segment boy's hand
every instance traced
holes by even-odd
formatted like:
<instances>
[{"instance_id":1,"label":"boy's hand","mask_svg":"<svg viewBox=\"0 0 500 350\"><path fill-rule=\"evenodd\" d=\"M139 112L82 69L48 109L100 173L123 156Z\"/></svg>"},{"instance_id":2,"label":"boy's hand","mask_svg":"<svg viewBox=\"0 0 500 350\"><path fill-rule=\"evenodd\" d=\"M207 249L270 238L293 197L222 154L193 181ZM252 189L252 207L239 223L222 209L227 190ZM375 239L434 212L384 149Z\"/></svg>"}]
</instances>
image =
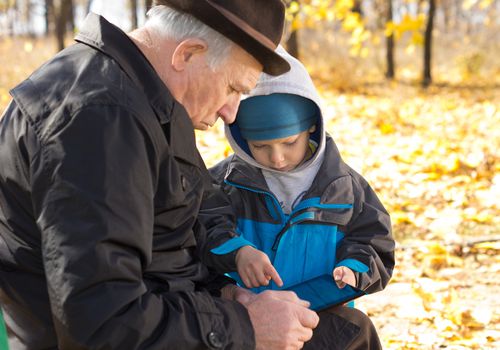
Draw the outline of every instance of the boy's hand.
<instances>
[{"instance_id":1,"label":"boy's hand","mask_svg":"<svg viewBox=\"0 0 500 350\"><path fill-rule=\"evenodd\" d=\"M243 282L247 288L250 288L268 285L271 278L280 288L283 284L283 283L279 275L271 263L267 255L264 253L250 246L243 246L237 251L236 258L237 270Z\"/></svg>"},{"instance_id":2,"label":"boy's hand","mask_svg":"<svg viewBox=\"0 0 500 350\"><path fill-rule=\"evenodd\" d=\"M348 284L354 287L356 287L356 279L355 275L353 271L347 267L343 266L342 266L335 268L333 272L333 277L339 288L344 288L346 284Z\"/></svg>"}]
</instances>

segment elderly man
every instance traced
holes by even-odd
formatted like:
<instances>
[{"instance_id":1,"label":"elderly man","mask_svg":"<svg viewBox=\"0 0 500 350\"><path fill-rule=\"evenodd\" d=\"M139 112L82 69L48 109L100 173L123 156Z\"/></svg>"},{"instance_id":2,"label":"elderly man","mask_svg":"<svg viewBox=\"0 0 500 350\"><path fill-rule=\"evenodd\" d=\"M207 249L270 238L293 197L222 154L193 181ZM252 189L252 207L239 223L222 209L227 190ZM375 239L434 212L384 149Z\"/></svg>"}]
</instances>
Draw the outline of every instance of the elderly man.
<instances>
[{"instance_id":1,"label":"elderly man","mask_svg":"<svg viewBox=\"0 0 500 350\"><path fill-rule=\"evenodd\" d=\"M253 88L261 71L276 75L289 70L288 64L274 52L282 33L284 8L280 0L164 0L156 2L144 27L127 35L101 17L90 14L76 39L77 43L60 53L11 91L13 99L0 123L0 299L12 349L199 349L203 348L260 349L299 348L310 338L319 318L294 293L276 292L248 296L222 277L211 273L196 257L196 237L203 237L204 229L197 218L202 197L211 191L207 170L196 148L193 128L207 130L219 117L228 124L234 120L241 94Z\"/></svg>"}]
</instances>

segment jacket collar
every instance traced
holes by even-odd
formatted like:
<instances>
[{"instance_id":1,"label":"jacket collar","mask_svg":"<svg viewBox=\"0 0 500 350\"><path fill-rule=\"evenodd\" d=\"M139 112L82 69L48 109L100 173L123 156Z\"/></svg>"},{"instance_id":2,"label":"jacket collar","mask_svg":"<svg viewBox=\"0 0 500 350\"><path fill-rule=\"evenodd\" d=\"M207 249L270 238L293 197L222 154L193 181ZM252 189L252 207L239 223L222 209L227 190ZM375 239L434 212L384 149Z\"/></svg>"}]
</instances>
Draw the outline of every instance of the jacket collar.
<instances>
[{"instance_id":1,"label":"jacket collar","mask_svg":"<svg viewBox=\"0 0 500 350\"><path fill-rule=\"evenodd\" d=\"M311 210L316 213L314 217L315 221L327 222L344 226L350 221L354 211L355 194L353 184L353 176L341 158L335 143L331 137L327 134L326 139L326 149L325 158L322 165L311 186L301 200L302 209L294 209L295 214L300 214L304 210ZM246 188L256 189L261 191L270 192L260 170L250 165L234 154L228 165L225 180L230 183L239 185ZM339 204L342 205L351 205L351 207L334 207ZM330 209L327 205L333 205Z\"/></svg>"},{"instance_id":2,"label":"jacket collar","mask_svg":"<svg viewBox=\"0 0 500 350\"><path fill-rule=\"evenodd\" d=\"M322 194L330 184L338 178L348 176L349 174L340 156L339 151L332 137L326 134L326 148L325 157L311 186L308 191L309 195L318 196L322 197ZM264 191L269 191L266 181L260 169L250 164L235 154L228 163L224 179L229 182Z\"/></svg>"},{"instance_id":3,"label":"jacket collar","mask_svg":"<svg viewBox=\"0 0 500 350\"><path fill-rule=\"evenodd\" d=\"M246 187L252 188L261 191L269 192L269 189L263 176L259 168L252 166L243 160L237 155L233 155L231 161L229 162L225 176L225 180L228 182Z\"/></svg>"},{"instance_id":4,"label":"jacket collar","mask_svg":"<svg viewBox=\"0 0 500 350\"><path fill-rule=\"evenodd\" d=\"M159 77L150 63L140 50L124 32L114 25L109 22L103 17L91 12L87 17L79 33L75 38L76 41L89 46L98 50L114 59L137 86L143 90L157 116L162 124L169 122L174 106L174 100L171 94Z\"/></svg>"}]
</instances>

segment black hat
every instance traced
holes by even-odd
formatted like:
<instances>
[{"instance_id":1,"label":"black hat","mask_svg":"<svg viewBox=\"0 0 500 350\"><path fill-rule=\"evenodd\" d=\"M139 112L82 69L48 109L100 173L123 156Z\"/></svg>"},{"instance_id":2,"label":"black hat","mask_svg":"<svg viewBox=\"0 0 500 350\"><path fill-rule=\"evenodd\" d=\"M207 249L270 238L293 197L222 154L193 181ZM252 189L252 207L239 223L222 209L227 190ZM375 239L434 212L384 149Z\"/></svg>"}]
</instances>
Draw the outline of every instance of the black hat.
<instances>
[{"instance_id":1,"label":"black hat","mask_svg":"<svg viewBox=\"0 0 500 350\"><path fill-rule=\"evenodd\" d=\"M165 5L182 12L188 13L208 26L222 34L244 49L263 65L263 72L272 75L279 75L289 71L290 67L287 61L274 52L280 42L283 31L285 6L281 0L155 0L154 5Z\"/></svg>"}]
</instances>

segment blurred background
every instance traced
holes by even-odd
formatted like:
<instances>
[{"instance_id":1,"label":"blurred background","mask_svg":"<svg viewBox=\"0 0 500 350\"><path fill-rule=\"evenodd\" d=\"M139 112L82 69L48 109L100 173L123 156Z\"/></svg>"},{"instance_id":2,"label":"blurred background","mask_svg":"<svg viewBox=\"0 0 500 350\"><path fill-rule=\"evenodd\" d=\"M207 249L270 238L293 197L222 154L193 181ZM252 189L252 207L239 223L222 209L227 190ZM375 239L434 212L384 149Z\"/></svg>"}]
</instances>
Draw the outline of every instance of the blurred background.
<instances>
[{"instance_id":1,"label":"blurred background","mask_svg":"<svg viewBox=\"0 0 500 350\"><path fill-rule=\"evenodd\" d=\"M386 349L500 349L500 123L500 0L287 0L287 25L282 44L306 65L322 97L327 130L335 139L345 161L369 180L391 215L397 246L397 264L393 279L385 291L361 299L355 306L372 316ZM0 116L10 100L9 90L58 51L73 43L72 39L89 10L100 14L127 32L142 24L152 1L126 0L0 0ZM232 152L224 137L222 124L218 123L210 131L197 133L198 147L209 167Z\"/></svg>"}]
</instances>

